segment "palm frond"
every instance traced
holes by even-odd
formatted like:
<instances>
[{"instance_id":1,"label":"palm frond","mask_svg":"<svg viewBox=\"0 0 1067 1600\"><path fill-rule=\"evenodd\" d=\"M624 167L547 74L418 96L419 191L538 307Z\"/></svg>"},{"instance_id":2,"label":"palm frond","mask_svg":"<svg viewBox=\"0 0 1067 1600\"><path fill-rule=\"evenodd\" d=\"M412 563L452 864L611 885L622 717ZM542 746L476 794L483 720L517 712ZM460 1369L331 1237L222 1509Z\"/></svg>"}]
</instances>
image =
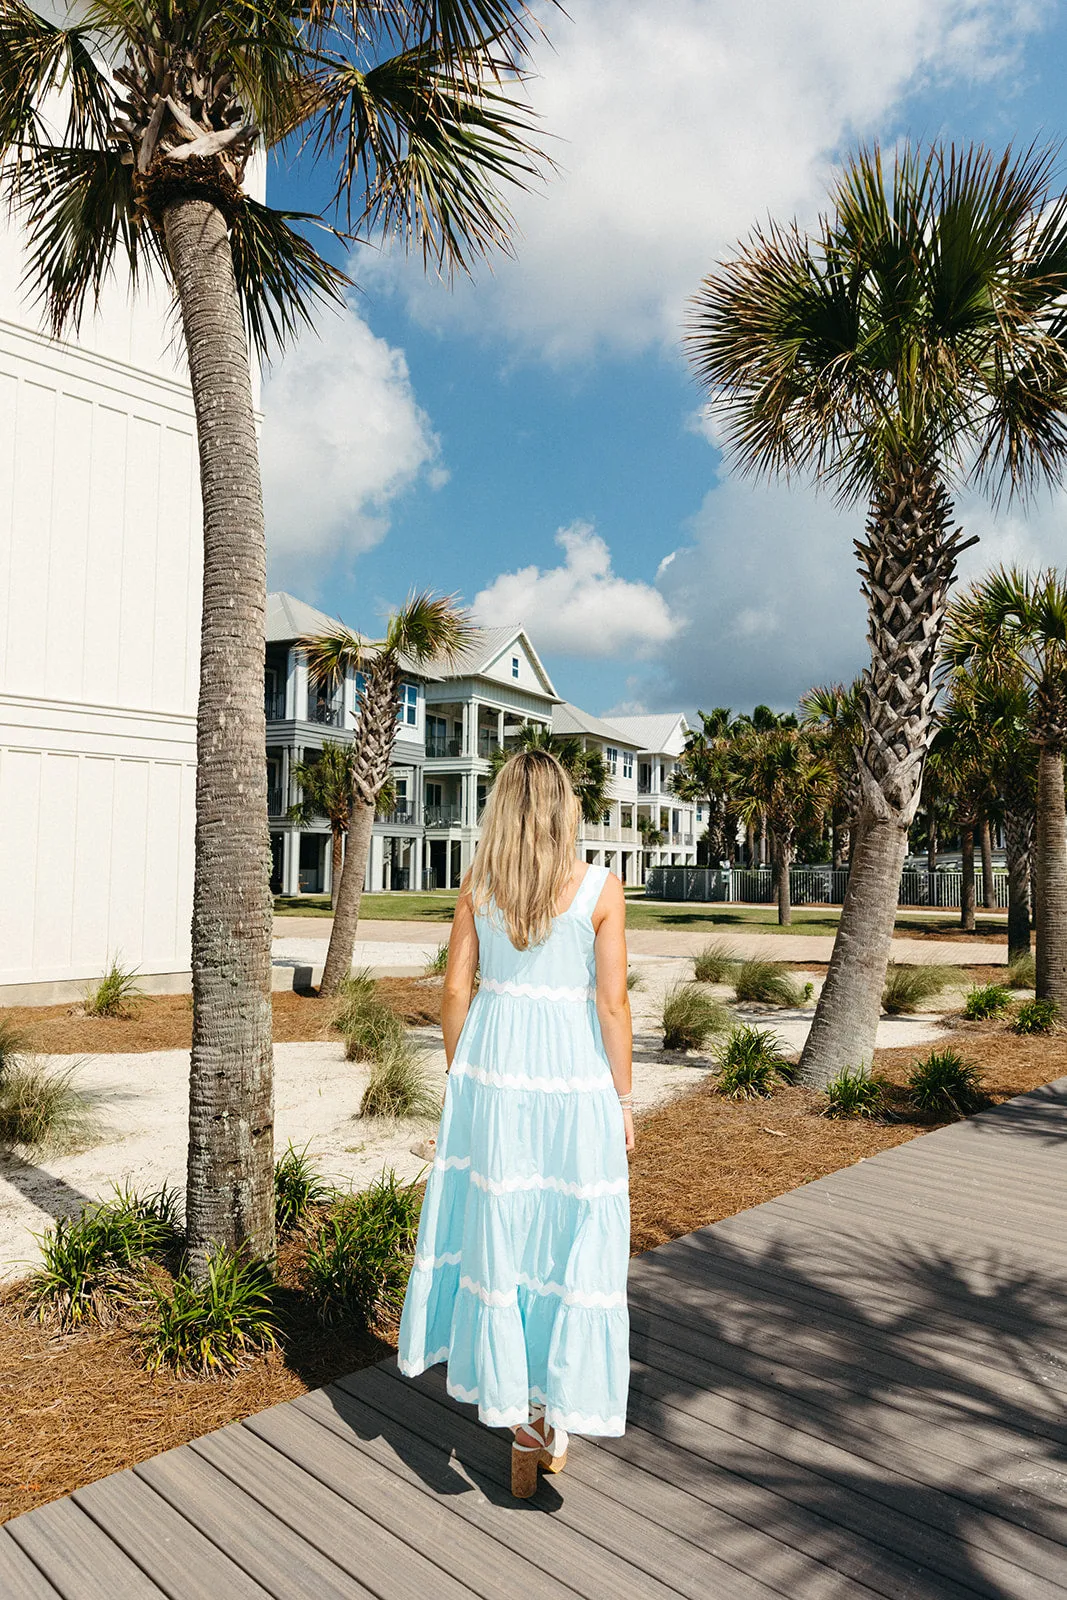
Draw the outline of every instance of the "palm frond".
<instances>
[{"instance_id":1,"label":"palm frond","mask_svg":"<svg viewBox=\"0 0 1067 1600\"><path fill-rule=\"evenodd\" d=\"M58 143L102 145L109 135L116 100L109 79L94 57L92 31L81 26L61 27L47 20L19 0L4 0L0 7L0 149L20 155L22 145L36 150L53 142L42 115L45 102L60 106L64 95L67 99L67 126Z\"/></svg>"},{"instance_id":2,"label":"palm frond","mask_svg":"<svg viewBox=\"0 0 1067 1600\"><path fill-rule=\"evenodd\" d=\"M309 675L313 681L324 684L334 684L341 680L349 670L356 671L363 670L367 663L367 642L352 630L339 623L336 628L318 635L304 635L295 642L305 654Z\"/></svg>"},{"instance_id":3,"label":"palm frond","mask_svg":"<svg viewBox=\"0 0 1067 1600\"><path fill-rule=\"evenodd\" d=\"M273 346L280 348L302 327L311 323L316 306L325 303L343 304L343 290L352 280L318 254L311 242L289 225L294 222L324 226L311 214L274 209L244 195L232 219L230 238L237 287L251 343L261 357Z\"/></svg>"},{"instance_id":4,"label":"palm frond","mask_svg":"<svg viewBox=\"0 0 1067 1600\"><path fill-rule=\"evenodd\" d=\"M437 659L448 666L473 643L477 631L470 620L468 612L458 606L456 596L436 595L428 590L410 595L401 609L390 618L384 645L386 651L407 657L418 664Z\"/></svg>"}]
</instances>

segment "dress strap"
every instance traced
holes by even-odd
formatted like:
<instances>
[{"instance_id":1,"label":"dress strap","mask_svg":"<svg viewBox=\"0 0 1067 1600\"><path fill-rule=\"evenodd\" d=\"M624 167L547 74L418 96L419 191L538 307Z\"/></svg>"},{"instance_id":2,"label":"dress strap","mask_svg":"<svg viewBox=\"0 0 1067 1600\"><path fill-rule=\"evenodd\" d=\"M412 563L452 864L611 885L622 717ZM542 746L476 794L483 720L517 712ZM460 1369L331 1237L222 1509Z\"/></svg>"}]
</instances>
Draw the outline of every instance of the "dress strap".
<instances>
[{"instance_id":1,"label":"dress strap","mask_svg":"<svg viewBox=\"0 0 1067 1600\"><path fill-rule=\"evenodd\" d=\"M570 909L581 916L591 917L609 875L609 870L605 867L590 864Z\"/></svg>"}]
</instances>

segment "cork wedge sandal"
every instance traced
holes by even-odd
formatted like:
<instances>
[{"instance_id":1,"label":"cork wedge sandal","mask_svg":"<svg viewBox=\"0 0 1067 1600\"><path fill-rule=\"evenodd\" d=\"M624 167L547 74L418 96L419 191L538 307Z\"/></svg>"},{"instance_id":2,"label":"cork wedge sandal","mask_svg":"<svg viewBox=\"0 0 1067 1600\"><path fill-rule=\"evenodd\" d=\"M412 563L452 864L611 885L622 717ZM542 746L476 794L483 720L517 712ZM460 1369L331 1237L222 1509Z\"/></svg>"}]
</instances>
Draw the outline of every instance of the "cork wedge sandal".
<instances>
[{"instance_id":1,"label":"cork wedge sandal","mask_svg":"<svg viewBox=\"0 0 1067 1600\"><path fill-rule=\"evenodd\" d=\"M560 1429L550 1429L547 1439L536 1425L519 1425L516 1430L511 1459L511 1492L515 1498L529 1498L536 1492L538 1468L550 1473L559 1473L566 1465L569 1441L566 1433Z\"/></svg>"}]
</instances>

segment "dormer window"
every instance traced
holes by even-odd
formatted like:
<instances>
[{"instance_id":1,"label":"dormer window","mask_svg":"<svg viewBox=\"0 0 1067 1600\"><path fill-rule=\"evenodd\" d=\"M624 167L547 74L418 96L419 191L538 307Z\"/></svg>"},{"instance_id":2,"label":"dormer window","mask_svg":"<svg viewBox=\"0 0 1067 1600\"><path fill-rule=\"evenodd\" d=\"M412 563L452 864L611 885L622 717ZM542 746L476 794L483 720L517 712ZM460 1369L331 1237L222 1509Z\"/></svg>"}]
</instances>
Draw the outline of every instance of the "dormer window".
<instances>
[{"instance_id":1,"label":"dormer window","mask_svg":"<svg viewBox=\"0 0 1067 1600\"><path fill-rule=\"evenodd\" d=\"M511 659L511 674L513 679L517 680L520 675L520 658L516 656Z\"/></svg>"}]
</instances>

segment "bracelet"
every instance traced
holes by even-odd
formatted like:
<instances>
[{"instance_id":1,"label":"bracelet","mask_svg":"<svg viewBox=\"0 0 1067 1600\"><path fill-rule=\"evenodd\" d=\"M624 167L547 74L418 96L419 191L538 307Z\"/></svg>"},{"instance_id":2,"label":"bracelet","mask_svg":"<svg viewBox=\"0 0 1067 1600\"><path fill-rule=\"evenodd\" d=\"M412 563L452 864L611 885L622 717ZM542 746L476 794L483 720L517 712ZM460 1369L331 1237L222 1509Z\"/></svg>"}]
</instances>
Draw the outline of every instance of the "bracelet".
<instances>
[{"instance_id":1,"label":"bracelet","mask_svg":"<svg viewBox=\"0 0 1067 1600\"><path fill-rule=\"evenodd\" d=\"M624 1108L632 1108L632 1092L628 1092L625 1094L620 1094L618 1097L620 1105Z\"/></svg>"}]
</instances>

